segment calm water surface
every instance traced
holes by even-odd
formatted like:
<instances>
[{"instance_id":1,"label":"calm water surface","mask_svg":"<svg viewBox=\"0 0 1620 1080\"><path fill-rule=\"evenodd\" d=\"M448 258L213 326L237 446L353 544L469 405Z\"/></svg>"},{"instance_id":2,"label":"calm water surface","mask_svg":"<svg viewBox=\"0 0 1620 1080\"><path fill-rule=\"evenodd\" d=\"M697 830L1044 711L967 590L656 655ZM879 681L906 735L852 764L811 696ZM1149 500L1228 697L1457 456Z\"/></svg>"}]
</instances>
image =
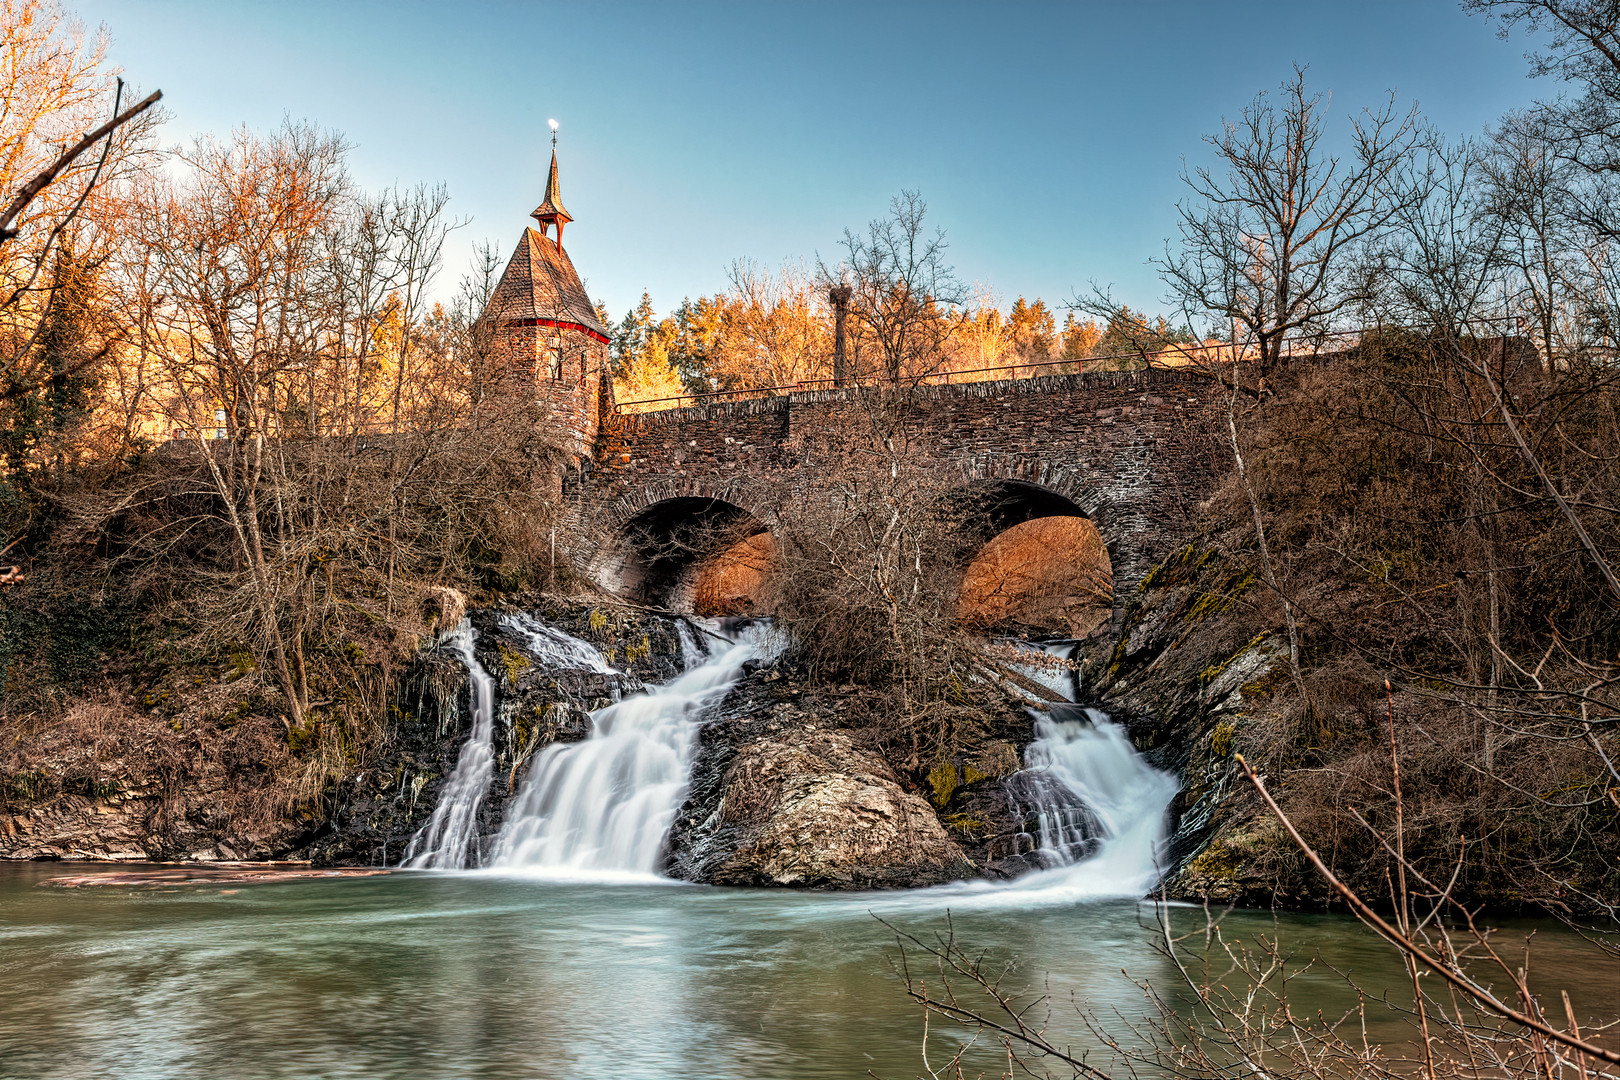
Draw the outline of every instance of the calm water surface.
<instances>
[{"instance_id":1,"label":"calm water surface","mask_svg":"<svg viewBox=\"0 0 1620 1080\"><path fill-rule=\"evenodd\" d=\"M892 970L893 939L871 912L921 934L942 928L948 907L960 937L1017 966L1013 981L1140 1014L1140 997L1119 970L1169 986L1170 974L1151 948L1151 909L1132 903L954 890L852 897L650 884L562 884L479 875L396 874L388 877L236 886L54 888L40 882L84 867L0 864L0 1078L589 1077L916 1077L921 1024ZM1318 951L1375 986L1400 986L1399 965L1354 923L1338 917L1234 913L1229 933L1280 932L1302 952ZM1620 974L1588 959L1569 936L1545 926L1538 937L1538 963L1566 980L1583 1011L1620 1013ZM1345 998L1325 974L1299 986L1300 1005L1331 1007ZM1052 1027L1077 1046L1085 1040L1082 1026L1059 1008ZM1403 1029L1384 1020L1380 1037L1399 1039Z\"/></svg>"}]
</instances>

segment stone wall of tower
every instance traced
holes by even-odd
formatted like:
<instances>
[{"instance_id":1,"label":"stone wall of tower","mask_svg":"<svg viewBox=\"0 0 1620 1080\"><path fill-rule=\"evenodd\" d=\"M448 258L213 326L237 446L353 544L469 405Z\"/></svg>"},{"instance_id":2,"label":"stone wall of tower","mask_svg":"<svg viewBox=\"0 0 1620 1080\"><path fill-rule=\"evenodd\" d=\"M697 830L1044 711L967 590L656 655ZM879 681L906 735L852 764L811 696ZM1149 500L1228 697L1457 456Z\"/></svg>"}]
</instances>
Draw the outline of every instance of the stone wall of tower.
<instances>
[{"instance_id":1,"label":"stone wall of tower","mask_svg":"<svg viewBox=\"0 0 1620 1080\"><path fill-rule=\"evenodd\" d=\"M508 393L524 395L541 404L541 416L558 427L556 433L565 453L576 461L589 457L597 436L600 379L608 364L607 345L588 334L570 328L511 324L498 328L492 345L510 381Z\"/></svg>"}]
</instances>

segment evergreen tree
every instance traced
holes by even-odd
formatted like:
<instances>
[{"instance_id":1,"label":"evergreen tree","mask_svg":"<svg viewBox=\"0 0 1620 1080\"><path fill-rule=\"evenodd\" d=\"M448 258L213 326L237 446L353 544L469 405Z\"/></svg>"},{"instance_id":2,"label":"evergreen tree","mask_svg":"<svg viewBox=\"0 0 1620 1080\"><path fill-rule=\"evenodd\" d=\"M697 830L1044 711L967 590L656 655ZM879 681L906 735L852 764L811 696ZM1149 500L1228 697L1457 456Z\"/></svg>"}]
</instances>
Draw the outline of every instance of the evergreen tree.
<instances>
[{"instance_id":1,"label":"evergreen tree","mask_svg":"<svg viewBox=\"0 0 1620 1080\"><path fill-rule=\"evenodd\" d=\"M649 292L644 291L640 301L614 329L610 350L610 364L614 375L618 377L643 353L654 325L654 312Z\"/></svg>"},{"instance_id":2,"label":"evergreen tree","mask_svg":"<svg viewBox=\"0 0 1620 1080\"><path fill-rule=\"evenodd\" d=\"M1094 354L1102 337L1102 330L1094 320L1078 321L1071 310L1066 317L1061 336L1061 345L1060 358L1066 360L1080 360Z\"/></svg>"},{"instance_id":3,"label":"evergreen tree","mask_svg":"<svg viewBox=\"0 0 1620 1080\"><path fill-rule=\"evenodd\" d=\"M1019 359L1028 362L1039 362L1050 358L1055 339L1055 321L1051 312L1040 298L1029 304L1021 295L1015 302L1009 316L1009 327L1013 348Z\"/></svg>"},{"instance_id":4,"label":"evergreen tree","mask_svg":"<svg viewBox=\"0 0 1620 1080\"><path fill-rule=\"evenodd\" d=\"M56 259L46 310L28 357L8 367L0 432L0 452L3 456L8 503L25 504L28 494L37 489L44 474L53 472L59 482L65 463L65 438L91 413L92 370L96 355L90 332L89 273L65 248Z\"/></svg>"}]
</instances>

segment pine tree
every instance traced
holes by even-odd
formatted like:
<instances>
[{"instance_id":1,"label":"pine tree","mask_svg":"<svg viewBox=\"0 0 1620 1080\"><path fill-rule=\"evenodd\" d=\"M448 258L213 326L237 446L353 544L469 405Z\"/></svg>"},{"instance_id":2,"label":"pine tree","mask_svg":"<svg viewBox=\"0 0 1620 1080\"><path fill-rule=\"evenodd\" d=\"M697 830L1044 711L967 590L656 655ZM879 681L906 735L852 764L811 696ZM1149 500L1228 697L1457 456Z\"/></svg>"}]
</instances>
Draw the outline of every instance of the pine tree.
<instances>
[{"instance_id":1,"label":"pine tree","mask_svg":"<svg viewBox=\"0 0 1620 1080\"><path fill-rule=\"evenodd\" d=\"M59 480L65 464L64 446L67 435L90 414L92 379L90 368L96 356L89 329L89 274L74 258L70 250L63 249L56 260L45 314L27 362L10 367L4 398L7 403L0 438L7 483L16 498L37 487L44 471L54 472Z\"/></svg>"},{"instance_id":2,"label":"pine tree","mask_svg":"<svg viewBox=\"0 0 1620 1080\"><path fill-rule=\"evenodd\" d=\"M1055 321L1051 312L1039 297L1031 304L1021 296L1016 300L1009 317L1009 326L1014 350L1020 359L1027 362L1040 362L1050 358L1055 338Z\"/></svg>"}]
</instances>

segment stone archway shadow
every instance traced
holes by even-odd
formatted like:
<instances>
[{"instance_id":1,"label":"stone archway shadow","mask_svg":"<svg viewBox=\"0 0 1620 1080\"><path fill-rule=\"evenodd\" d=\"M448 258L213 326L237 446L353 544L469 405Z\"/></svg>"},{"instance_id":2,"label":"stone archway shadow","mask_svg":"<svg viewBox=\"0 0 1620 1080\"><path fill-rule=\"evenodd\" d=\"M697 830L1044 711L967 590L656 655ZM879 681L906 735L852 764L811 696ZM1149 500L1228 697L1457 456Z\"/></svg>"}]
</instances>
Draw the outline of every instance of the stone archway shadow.
<instances>
[{"instance_id":1,"label":"stone archway shadow","mask_svg":"<svg viewBox=\"0 0 1620 1080\"><path fill-rule=\"evenodd\" d=\"M610 592L632 602L703 615L758 615L763 588L774 556L774 544L767 516L753 505L741 486L716 488L699 484L683 485L652 485L621 501L605 523L607 540L592 563L591 576Z\"/></svg>"}]
</instances>

